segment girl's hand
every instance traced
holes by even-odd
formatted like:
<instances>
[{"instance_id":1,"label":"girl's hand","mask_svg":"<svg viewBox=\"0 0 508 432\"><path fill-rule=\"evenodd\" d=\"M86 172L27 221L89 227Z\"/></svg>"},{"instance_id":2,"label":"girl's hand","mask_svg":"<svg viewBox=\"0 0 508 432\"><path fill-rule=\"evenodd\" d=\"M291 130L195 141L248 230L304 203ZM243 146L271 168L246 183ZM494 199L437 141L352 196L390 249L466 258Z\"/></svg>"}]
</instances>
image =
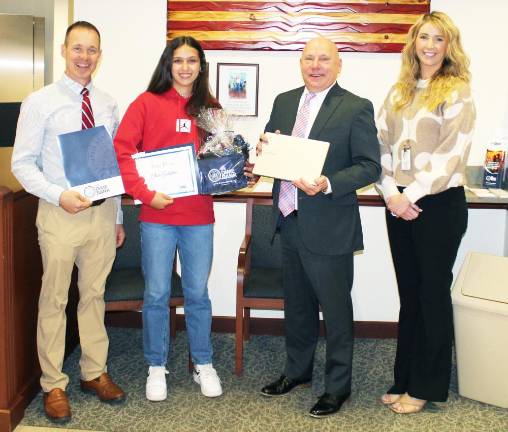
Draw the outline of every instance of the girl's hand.
<instances>
[{"instance_id":1,"label":"girl's hand","mask_svg":"<svg viewBox=\"0 0 508 432\"><path fill-rule=\"evenodd\" d=\"M164 209L164 208L173 203L173 199L169 196L161 192L157 191L154 196L151 202L150 201L150 206L155 209L160 210Z\"/></svg>"}]
</instances>

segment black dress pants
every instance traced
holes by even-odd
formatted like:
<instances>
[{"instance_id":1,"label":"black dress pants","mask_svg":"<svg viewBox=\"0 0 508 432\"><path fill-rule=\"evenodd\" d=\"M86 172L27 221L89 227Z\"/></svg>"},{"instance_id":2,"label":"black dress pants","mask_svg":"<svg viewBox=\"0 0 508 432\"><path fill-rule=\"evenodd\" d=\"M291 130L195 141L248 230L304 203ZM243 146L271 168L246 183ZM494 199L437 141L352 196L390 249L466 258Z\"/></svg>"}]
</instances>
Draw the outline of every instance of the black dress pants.
<instances>
[{"instance_id":1,"label":"black dress pants","mask_svg":"<svg viewBox=\"0 0 508 432\"><path fill-rule=\"evenodd\" d=\"M447 400L450 377L453 330L453 320L450 288L453 278L452 269L461 240L467 228L467 206L463 187L456 187L437 194L423 197L417 203L423 211L414 221L408 221L393 217L388 210L386 216L388 233L398 286L400 301L399 328L394 373L394 385L387 393L400 394L407 392L414 397L430 401L443 401Z\"/></svg>"},{"instance_id":2,"label":"black dress pants","mask_svg":"<svg viewBox=\"0 0 508 432\"><path fill-rule=\"evenodd\" d=\"M293 379L310 380L312 376L314 355L319 335L319 308L321 307L326 328L325 392L340 396L351 392L351 378L353 343L353 315L352 302L350 293L353 281L353 254L337 255L320 255L310 252L301 241L296 215L289 215L280 223L280 229L282 252L282 267L285 309L286 360L285 375Z\"/></svg>"}]
</instances>

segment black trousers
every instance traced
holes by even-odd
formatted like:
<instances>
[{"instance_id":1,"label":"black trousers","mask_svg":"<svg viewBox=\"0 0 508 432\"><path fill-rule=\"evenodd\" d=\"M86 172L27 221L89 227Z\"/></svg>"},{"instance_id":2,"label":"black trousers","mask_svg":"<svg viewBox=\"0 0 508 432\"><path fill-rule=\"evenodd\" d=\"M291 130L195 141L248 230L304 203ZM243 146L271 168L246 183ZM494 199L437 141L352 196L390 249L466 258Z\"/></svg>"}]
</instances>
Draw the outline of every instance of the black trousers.
<instances>
[{"instance_id":1,"label":"black trousers","mask_svg":"<svg viewBox=\"0 0 508 432\"><path fill-rule=\"evenodd\" d=\"M393 217L387 210L386 215L388 233L398 286L400 301L399 328L394 373L394 386L387 392L397 394L407 393L416 398L432 401L443 401L447 400L450 377L453 330L453 320L450 290L453 277L452 269L461 240L466 230L468 214L464 191L462 187L456 187L437 194L423 197L417 203L423 211L413 222Z\"/></svg>"},{"instance_id":2,"label":"black trousers","mask_svg":"<svg viewBox=\"0 0 508 432\"><path fill-rule=\"evenodd\" d=\"M321 307L326 328L325 391L338 396L351 392L351 378L353 343L353 317L352 302L350 293L353 281L353 254L332 256L314 254L303 245L298 231L297 216L291 214L281 222L280 229L282 252L282 264L285 310L285 326L287 359L284 374L293 379L311 380L312 375L314 355L319 335L319 308Z\"/></svg>"}]
</instances>

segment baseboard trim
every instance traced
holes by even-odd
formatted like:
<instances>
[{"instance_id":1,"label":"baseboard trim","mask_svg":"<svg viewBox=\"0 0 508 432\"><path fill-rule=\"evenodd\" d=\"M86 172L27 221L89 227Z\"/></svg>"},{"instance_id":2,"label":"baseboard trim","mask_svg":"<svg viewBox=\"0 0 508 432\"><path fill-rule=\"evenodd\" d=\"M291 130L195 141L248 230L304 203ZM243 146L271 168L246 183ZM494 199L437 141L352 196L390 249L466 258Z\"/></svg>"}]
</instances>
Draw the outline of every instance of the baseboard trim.
<instances>
[{"instance_id":1,"label":"baseboard trim","mask_svg":"<svg viewBox=\"0 0 508 432\"><path fill-rule=\"evenodd\" d=\"M23 419L26 407L30 404L40 389L39 380L40 375L38 372L34 377L33 375L25 386L10 402L9 406L4 409L0 409L0 431L5 432L12 432L21 421Z\"/></svg>"},{"instance_id":2,"label":"baseboard trim","mask_svg":"<svg viewBox=\"0 0 508 432\"><path fill-rule=\"evenodd\" d=\"M365 321L354 321L354 333L356 338L397 338L397 322ZM250 318L251 323L250 330L250 334L279 335L284 335L284 320L281 318ZM107 312L105 321L107 325L117 327L138 328L142 327L141 313L137 312ZM212 322L212 331L220 333L235 333L235 317L213 317ZM176 330L185 330L185 324L184 315L177 315ZM324 326L321 322L321 334L324 335Z\"/></svg>"}]
</instances>

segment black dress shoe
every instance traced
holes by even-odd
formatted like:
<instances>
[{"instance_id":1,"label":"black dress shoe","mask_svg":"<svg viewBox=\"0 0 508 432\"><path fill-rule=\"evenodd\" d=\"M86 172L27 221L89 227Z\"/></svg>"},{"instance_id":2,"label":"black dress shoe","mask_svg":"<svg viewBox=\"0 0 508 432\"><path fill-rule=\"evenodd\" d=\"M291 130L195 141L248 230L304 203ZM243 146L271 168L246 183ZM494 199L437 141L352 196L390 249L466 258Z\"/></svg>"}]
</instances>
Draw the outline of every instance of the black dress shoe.
<instances>
[{"instance_id":1,"label":"black dress shoe","mask_svg":"<svg viewBox=\"0 0 508 432\"><path fill-rule=\"evenodd\" d=\"M337 396L328 393L324 393L319 399L317 403L313 406L309 413L309 415L313 417L320 418L328 416L333 414L339 411L343 404L349 397L351 393L347 393L343 395Z\"/></svg>"},{"instance_id":2,"label":"black dress shoe","mask_svg":"<svg viewBox=\"0 0 508 432\"><path fill-rule=\"evenodd\" d=\"M261 389L261 394L265 396L280 396L286 394L292 390L296 387L300 386L305 387L310 387L311 381L309 380L300 380L292 379L284 375L282 375L278 380L266 386Z\"/></svg>"}]
</instances>

